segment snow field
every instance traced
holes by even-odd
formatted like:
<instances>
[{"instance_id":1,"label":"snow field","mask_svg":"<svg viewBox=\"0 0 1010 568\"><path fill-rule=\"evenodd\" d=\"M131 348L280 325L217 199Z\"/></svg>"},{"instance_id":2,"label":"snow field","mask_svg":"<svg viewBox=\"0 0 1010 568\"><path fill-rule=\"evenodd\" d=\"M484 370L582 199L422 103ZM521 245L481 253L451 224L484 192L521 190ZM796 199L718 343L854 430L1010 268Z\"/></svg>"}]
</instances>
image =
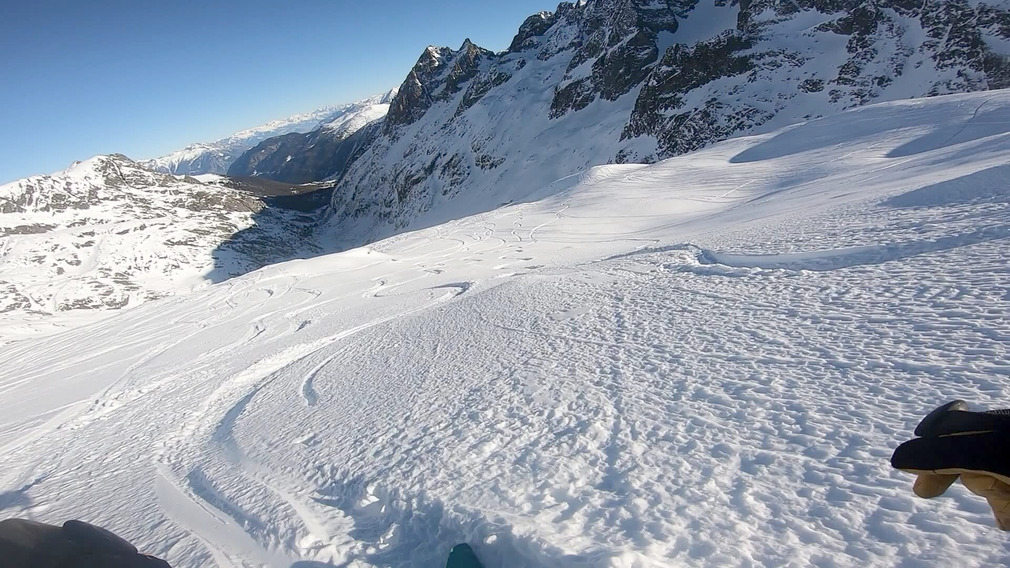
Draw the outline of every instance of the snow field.
<instances>
[{"instance_id":1,"label":"snow field","mask_svg":"<svg viewBox=\"0 0 1010 568\"><path fill-rule=\"evenodd\" d=\"M153 302L87 327L0 347L0 511L52 522L75 517L105 525L178 566L438 566L454 543L469 541L488 566L991 566L1010 560L985 503L958 486L932 502L912 497L912 476L891 470L887 459L927 410L956 397L987 407L1007 407L1010 279L1006 265L1010 202L1005 173L1010 153L1010 93L997 92L873 106L759 137L733 140L652 166L602 166L500 208L334 255L272 266L186 296Z\"/></svg>"}]
</instances>

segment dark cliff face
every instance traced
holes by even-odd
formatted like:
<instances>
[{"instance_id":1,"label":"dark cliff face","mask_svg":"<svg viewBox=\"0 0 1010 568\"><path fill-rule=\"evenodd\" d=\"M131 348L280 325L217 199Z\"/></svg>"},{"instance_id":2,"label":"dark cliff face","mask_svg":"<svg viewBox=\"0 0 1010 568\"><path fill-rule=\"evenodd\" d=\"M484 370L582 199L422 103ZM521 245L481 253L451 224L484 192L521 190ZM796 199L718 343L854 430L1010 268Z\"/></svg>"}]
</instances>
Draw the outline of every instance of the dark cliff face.
<instances>
[{"instance_id":1,"label":"dark cliff face","mask_svg":"<svg viewBox=\"0 0 1010 568\"><path fill-rule=\"evenodd\" d=\"M285 165L294 152L300 154L300 159L306 159L303 155L311 134L291 133L265 140L241 156L229 167L228 175L237 177L248 176L261 176L273 179L286 177L290 174L286 171ZM277 181L291 181L285 179Z\"/></svg>"},{"instance_id":2,"label":"dark cliff face","mask_svg":"<svg viewBox=\"0 0 1010 568\"><path fill-rule=\"evenodd\" d=\"M510 52L517 52L532 46L532 40L537 37L541 36L558 20L555 13L543 11L528 17L523 23L511 43L508 50Z\"/></svg>"},{"instance_id":3,"label":"dark cliff face","mask_svg":"<svg viewBox=\"0 0 1010 568\"><path fill-rule=\"evenodd\" d=\"M445 60L451 53L450 48L429 46L422 54L399 88L397 94L390 103L390 108L386 118L387 128L398 125L412 123L422 116L430 106L433 99L432 92L438 72L445 67Z\"/></svg>"},{"instance_id":4,"label":"dark cliff face","mask_svg":"<svg viewBox=\"0 0 1010 568\"><path fill-rule=\"evenodd\" d=\"M709 143L727 138L747 125L763 122L771 117L761 109L736 110L733 114L735 120L728 122L719 121L715 115L725 112L725 108L717 101L709 100L704 105L681 113L671 112L685 107L685 97L687 93L719 78L744 75L755 67L751 58L739 54L752 47L753 42L737 34L726 34L719 38L690 47L678 43L670 48L642 87L627 125L622 133L622 140L650 134L658 139L661 155L675 155L698 149Z\"/></svg>"},{"instance_id":5,"label":"dark cliff face","mask_svg":"<svg viewBox=\"0 0 1010 568\"><path fill-rule=\"evenodd\" d=\"M392 136L398 127L418 122L435 102L447 99L469 81L466 93L457 108L456 117L494 90L507 91L512 72L504 60L518 52L565 64L565 74L554 86L548 117L554 120L584 109L597 100L614 101L631 93L636 99L619 139L630 140L644 136L656 139L657 151L647 156L615 152L615 159L657 159L690 151L772 121L797 94L821 94L835 111L893 97L887 89L905 73L945 71L914 97L1010 86L1010 59L989 47L984 38L1010 38L1009 11L982 3L973 5L964 0L798 0L786 3L776 0L598 0L578 5L562 3L554 13L541 12L524 20L506 53L494 55L467 43L458 51L429 47L409 74L386 122L385 133ZM833 35L844 44L841 57L818 70L810 62L817 54L793 48L782 30L796 18L823 20L812 33L799 27L787 33L798 36ZM695 37L694 29L710 25L696 13L711 7L733 12L733 20L707 37ZM760 94L756 103L747 103L746 91L777 90ZM699 101L686 96L706 89L712 94ZM926 39L917 41L915 27L920 25ZM683 43L682 26L691 40Z\"/></svg>"},{"instance_id":6,"label":"dark cliff face","mask_svg":"<svg viewBox=\"0 0 1010 568\"><path fill-rule=\"evenodd\" d=\"M433 103L438 100L445 100L460 91L463 85L475 77L478 73L482 62L494 56L491 51L478 47L467 38L458 51L453 51L448 48L428 47L408 74L391 103L385 122L385 130L387 134L394 132L396 127L413 123L423 116Z\"/></svg>"},{"instance_id":7,"label":"dark cliff face","mask_svg":"<svg viewBox=\"0 0 1010 568\"><path fill-rule=\"evenodd\" d=\"M578 28L578 35L573 42L574 54L569 63L564 80L558 88L551 106L551 117L557 117L586 107L598 97L612 101L629 92L643 80L660 55L660 33L673 34L678 28L677 14L689 9L695 0L684 1L613 0L591 3L582 10L571 13L569 24Z\"/></svg>"},{"instance_id":8,"label":"dark cliff face","mask_svg":"<svg viewBox=\"0 0 1010 568\"><path fill-rule=\"evenodd\" d=\"M375 138L379 131L379 122L374 125L368 125L348 135L338 131L320 129L304 134L294 133L266 140L241 156L228 170L228 176L240 177L259 176L285 183L302 184L329 178L340 178L349 164L361 154Z\"/></svg>"},{"instance_id":9,"label":"dark cliff face","mask_svg":"<svg viewBox=\"0 0 1010 568\"><path fill-rule=\"evenodd\" d=\"M984 38L1010 38L1007 10L983 4L973 7L964 0L928 0L924 3L905 0L798 0L787 4L773 0L741 1L736 29L692 46L673 45L646 79L622 138L629 139L644 135L656 137L658 144L657 158L688 152L773 120L779 108L798 93L823 93L831 106L839 110L890 98L888 89L906 74L934 72L936 80L912 96L927 96L1007 87L1010 82L1010 59L991 50ZM712 98L691 104L685 94L725 78L738 77L757 87L776 71L803 66L810 55L782 48L768 49L782 23L811 12L830 16L813 31L826 32L843 41L843 61L814 75L793 81L796 93L783 90L776 94L779 104L756 104ZM918 25L926 37L919 43L911 31Z\"/></svg>"}]
</instances>

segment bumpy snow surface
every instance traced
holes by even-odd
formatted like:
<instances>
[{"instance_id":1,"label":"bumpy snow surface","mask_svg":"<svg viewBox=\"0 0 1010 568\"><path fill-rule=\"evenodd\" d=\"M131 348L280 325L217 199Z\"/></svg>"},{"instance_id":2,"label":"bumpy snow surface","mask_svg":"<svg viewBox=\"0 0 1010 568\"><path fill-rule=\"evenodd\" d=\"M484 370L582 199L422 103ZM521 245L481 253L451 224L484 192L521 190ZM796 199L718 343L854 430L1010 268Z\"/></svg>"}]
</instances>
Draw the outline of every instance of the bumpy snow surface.
<instances>
[{"instance_id":1,"label":"bumpy snow surface","mask_svg":"<svg viewBox=\"0 0 1010 568\"><path fill-rule=\"evenodd\" d=\"M955 397L983 407L1009 406L1010 342L1010 93L995 92L865 107L763 136L738 139L651 166L601 166L541 189L523 201L339 254L275 265L190 295L153 302L81 329L0 347L0 514L53 521L76 517L107 526L178 566L439 566L456 542L470 542L488 566L994 566L1010 559L985 503L958 486L932 502L912 497L910 475L890 470L888 457L928 409Z\"/></svg>"}]
</instances>

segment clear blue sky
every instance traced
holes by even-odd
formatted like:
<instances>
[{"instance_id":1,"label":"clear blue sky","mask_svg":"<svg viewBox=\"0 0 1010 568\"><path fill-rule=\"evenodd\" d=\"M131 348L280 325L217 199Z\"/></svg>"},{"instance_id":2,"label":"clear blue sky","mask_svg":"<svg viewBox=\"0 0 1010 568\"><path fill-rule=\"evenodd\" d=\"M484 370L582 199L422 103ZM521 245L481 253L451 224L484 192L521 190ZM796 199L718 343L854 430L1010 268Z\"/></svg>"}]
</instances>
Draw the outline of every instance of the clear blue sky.
<instances>
[{"instance_id":1,"label":"clear blue sky","mask_svg":"<svg viewBox=\"0 0 1010 568\"><path fill-rule=\"evenodd\" d=\"M525 17L538 11L556 9L557 0L510 0L506 2L475 0L227 0L3 0L0 13L0 183L35 174L62 170L75 160L116 151L137 159L160 156L193 142L214 140L248 127L331 104L350 102L398 85L428 44L458 47L465 38L494 51L505 49Z\"/></svg>"}]
</instances>

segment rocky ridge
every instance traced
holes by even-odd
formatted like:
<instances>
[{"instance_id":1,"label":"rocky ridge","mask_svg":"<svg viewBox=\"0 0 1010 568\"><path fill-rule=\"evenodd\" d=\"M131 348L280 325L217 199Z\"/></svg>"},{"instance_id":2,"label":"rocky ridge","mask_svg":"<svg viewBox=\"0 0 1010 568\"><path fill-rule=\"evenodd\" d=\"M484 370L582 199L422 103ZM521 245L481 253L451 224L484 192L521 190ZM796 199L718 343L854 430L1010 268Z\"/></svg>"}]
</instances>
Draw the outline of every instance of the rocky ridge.
<instances>
[{"instance_id":1,"label":"rocky ridge","mask_svg":"<svg viewBox=\"0 0 1010 568\"><path fill-rule=\"evenodd\" d=\"M263 265L264 259L300 240L291 237L310 226L304 216L290 211L266 211L264 199L250 191L235 189L224 177L202 182L194 178L154 172L122 155L98 156L75 164L62 173L32 177L0 186L0 313L17 311L49 314L85 309L116 309L187 290Z\"/></svg>"},{"instance_id":2,"label":"rocky ridge","mask_svg":"<svg viewBox=\"0 0 1010 568\"><path fill-rule=\"evenodd\" d=\"M333 233L366 240L441 221L541 191L546 185L597 164L616 162L650 162L688 152L735 135L755 134L872 102L1010 87L1010 3L1006 0L799 0L787 3L774 0L592 0L560 4L556 10L527 17L506 52L494 53L465 40L459 49L426 47L389 104L389 115L349 139L328 146L312 135L264 142L278 159L299 162L298 180L327 179L337 181L328 228Z\"/></svg>"},{"instance_id":3,"label":"rocky ridge","mask_svg":"<svg viewBox=\"0 0 1010 568\"><path fill-rule=\"evenodd\" d=\"M1010 87L1010 0L799 0L789 3L767 0L588 0L532 15L523 22L506 52L494 53L466 40L458 49L427 47L396 91L344 108L307 133L292 132L264 140L229 166L229 173L281 180L279 193L291 185L324 179L327 186L293 207L270 207L252 190L265 187L262 181L199 180L157 171L183 166L133 162L120 155L93 158L53 176L37 176L0 187L0 311L30 310L42 313L132 305L305 253L314 227L337 248L356 246L403 230L428 226L516 201L562 192L575 174L595 165L616 162L648 162L687 152L731 136L762 132L872 102ZM205 162L191 161L186 168L218 168L224 161ZM326 217L320 220L310 209L328 198Z\"/></svg>"}]
</instances>

